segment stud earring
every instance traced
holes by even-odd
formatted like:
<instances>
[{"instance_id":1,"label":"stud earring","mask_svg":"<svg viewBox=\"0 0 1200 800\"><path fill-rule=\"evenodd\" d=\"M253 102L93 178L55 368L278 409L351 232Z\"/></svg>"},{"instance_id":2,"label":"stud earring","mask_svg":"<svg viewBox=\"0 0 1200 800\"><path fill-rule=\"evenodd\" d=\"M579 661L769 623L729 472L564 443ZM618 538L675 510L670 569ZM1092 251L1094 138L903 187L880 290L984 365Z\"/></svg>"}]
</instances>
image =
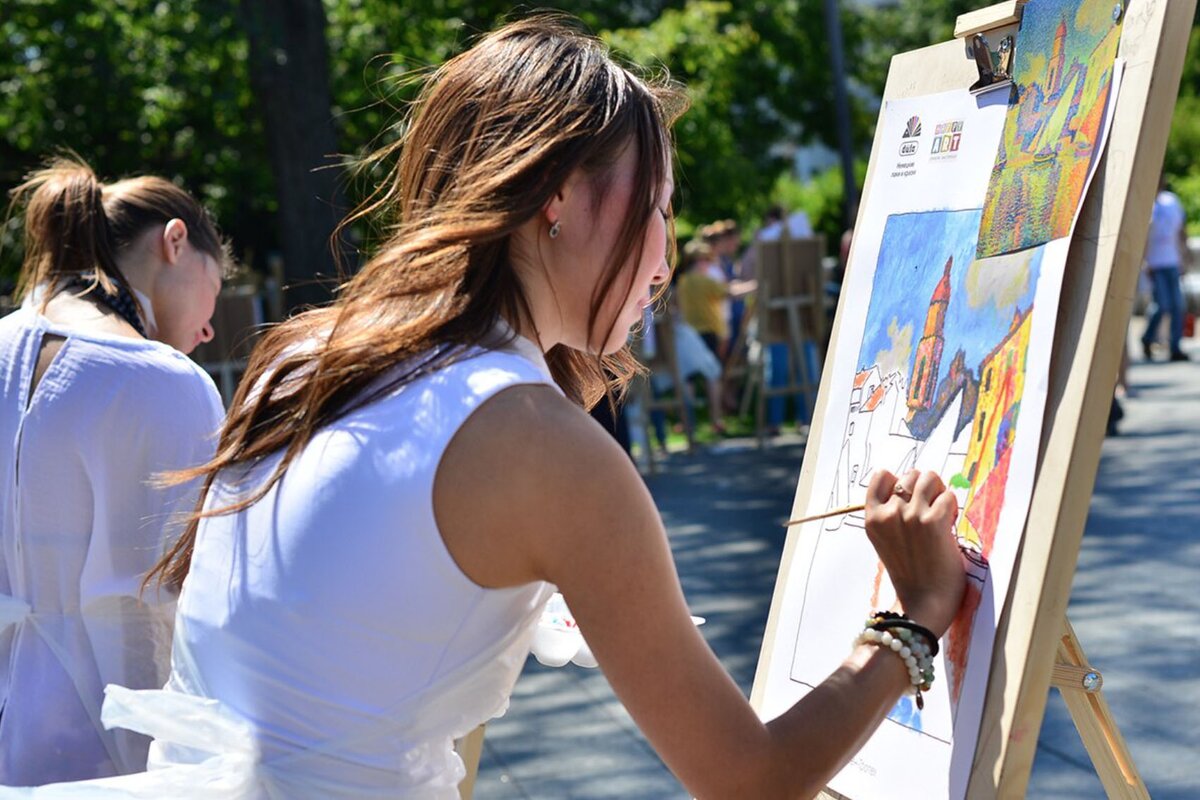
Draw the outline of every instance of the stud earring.
<instances>
[{"instance_id":1,"label":"stud earring","mask_svg":"<svg viewBox=\"0 0 1200 800\"><path fill-rule=\"evenodd\" d=\"M557 238L561 230L561 220L556 220L551 226L548 233L550 238L553 239Z\"/></svg>"}]
</instances>

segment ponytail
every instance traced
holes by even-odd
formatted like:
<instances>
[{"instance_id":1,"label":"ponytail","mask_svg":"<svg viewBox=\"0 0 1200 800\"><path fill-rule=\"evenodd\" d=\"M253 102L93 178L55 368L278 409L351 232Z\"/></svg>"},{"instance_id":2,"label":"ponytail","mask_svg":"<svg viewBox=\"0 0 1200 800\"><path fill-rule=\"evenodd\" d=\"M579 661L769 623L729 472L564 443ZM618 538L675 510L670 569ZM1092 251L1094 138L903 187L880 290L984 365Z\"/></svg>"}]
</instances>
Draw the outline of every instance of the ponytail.
<instances>
[{"instance_id":1,"label":"ponytail","mask_svg":"<svg viewBox=\"0 0 1200 800\"><path fill-rule=\"evenodd\" d=\"M24 257L18 284L18 294L23 299L39 286L45 285L44 299L49 299L75 277L94 272L97 282L104 291L116 294L116 285L129 288L116 266L111 239L103 204L103 187L92 170L81 160L69 157L58 157L49 162L46 167L33 173L11 193L14 208L24 206Z\"/></svg>"},{"instance_id":2,"label":"ponytail","mask_svg":"<svg viewBox=\"0 0 1200 800\"><path fill-rule=\"evenodd\" d=\"M147 176L128 179L107 185L101 183L89 165L73 153L49 159L45 167L28 175L23 183L11 191L11 211L22 210L24 226L24 256L18 284L18 296L23 300L39 287L44 287L43 303L79 277L87 277L106 294L132 290L117 264L117 255L150 227L178 218L186 224L190 243L214 257L223 268L229 264L228 250L207 212L186 191L161 177Z\"/></svg>"}]
</instances>

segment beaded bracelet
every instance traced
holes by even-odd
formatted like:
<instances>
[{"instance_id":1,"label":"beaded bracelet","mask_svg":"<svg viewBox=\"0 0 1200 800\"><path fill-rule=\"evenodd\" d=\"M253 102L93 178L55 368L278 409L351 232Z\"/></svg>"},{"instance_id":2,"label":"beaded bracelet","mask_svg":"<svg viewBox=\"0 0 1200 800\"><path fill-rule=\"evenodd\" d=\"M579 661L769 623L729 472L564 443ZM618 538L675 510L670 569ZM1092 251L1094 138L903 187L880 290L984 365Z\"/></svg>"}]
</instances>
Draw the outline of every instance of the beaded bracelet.
<instances>
[{"instance_id":1,"label":"beaded bracelet","mask_svg":"<svg viewBox=\"0 0 1200 800\"><path fill-rule=\"evenodd\" d=\"M931 651L931 656L937 656L939 652L938 638L928 629L920 625L905 615L888 611L879 611L874 613L867 623L867 627L877 630L886 630L892 628L904 628L921 635L929 646Z\"/></svg>"},{"instance_id":2,"label":"beaded bracelet","mask_svg":"<svg viewBox=\"0 0 1200 800\"><path fill-rule=\"evenodd\" d=\"M907 693L914 694L918 711L924 708L923 693L930 690L934 679L933 657L936 653L937 643L930 632L903 616L882 612L889 616L885 619L879 613L867 620L865 629L855 640L854 645L871 644L893 651L903 660L909 672L910 684ZM915 630L908 625L896 623L910 623L921 630Z\"/></svg>"}]
</instances>

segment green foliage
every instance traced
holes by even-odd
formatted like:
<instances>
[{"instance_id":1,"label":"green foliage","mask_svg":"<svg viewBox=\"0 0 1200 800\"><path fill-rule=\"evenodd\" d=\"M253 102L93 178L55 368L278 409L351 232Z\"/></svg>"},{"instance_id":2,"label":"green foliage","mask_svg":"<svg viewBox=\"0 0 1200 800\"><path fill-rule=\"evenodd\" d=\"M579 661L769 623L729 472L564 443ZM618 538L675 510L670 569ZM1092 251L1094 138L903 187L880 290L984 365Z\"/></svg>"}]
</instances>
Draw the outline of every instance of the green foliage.
<instances>
[{"instance_id":1,"label":"green foliage","mask_svg":"<svg viewBox=\"0 0 1200 800\"><path fill-rule=\"evenodd\" d=\"M828 243L837 244L845 227L843 218L844 186L840 167L834 167L824 171L806 183L802 183L789 173L781 173L775 181L770 196L772 201L786 208L803 210L807 215L815 232L824 234ZM854 162L856 181L861 186L865 179L867 164L866 159L859 159Z\"/></svg>"},{"instance_id":2,"label":"green foliage","mask_svg":"<svg viewBox=\"0 0 1200 800\"><path fill-rule=\"evenodd\" d=\"M854 31L853 41L857 41L859 46L852 60L854 76L865 88L877 96L882 94L891 57L895 54L920 48L951 39L957 16L987 5L976 0L901 0L896 3L864 8L849 21Z\"/></svg>"},{"instance_id":3,"label":"green foliage","mask_svg":"<svg viewBox=\"0 0 1200 800\"><path fill-rule=\"evenodd\" d=\"M1164 171L1172 188L1180 197L1187 213L1189 234L1200 235L1200 160L1196 159L1200 151L1200 23L1195 23L1192 29L1184 65L1179 94L1173 118L1164 164Z\"/></svg>"},{"instance_id":4,"label":"green foliage","mask_svg":"<svg viewBox=\"0 0 1200 800\"><path fill-rule=\"evenodd\" d=\"M681 7L667 9L653 22L638 28L616 30L603 35L615 48L645 65L663 65L687 87L693 106L676 126L680 177L681 217L686 225L698 225L716 218L735 217L744 223L759 219L771 201L774 182L790 170L779 144L819 142L836 147L829 51L823 5L819 0L784 0L772 3L737 3L690 0ZM855 146L860 149L868 143L873 121L858 103L853 108ZM855 50L859 28L851 11L842 11L848 50Z\"/></svg>"},{"instance_id":5,"label":"green foliage","mask_svg":"<svg viewBox=\"0 0 1200 800\"><path fill-rule=\"evenodd\" d=\"M769 184L770 157L754 133L755 122L739 106L739 71L747 55L761 46L761 41L747 23L726 20L732 6L727 2L690 2L681 10L666 10L656 21L643 28L622 29L606 33L604 39L620 53L646 66L664 68L685 85L692 107L675 125L679 181L677 196L681 215L696 225L747 209Z\"/></svg>"},{"instance_id":6,"label":"green foliage","mask_svg":"<svg viewBox=\"0 0 1200 800\"><path fill-rule=\"evenodd\" d=\"M259 111L248 81L248 43L241 25L238 0L5 0L0 23L0 189L9 189L55 147L71 147L90 161L105 178L144 171L165 174L193 190L212 208L241 255L252 253L257 263L279 247L274 184ZM781 143L836 145L829 47L822 0L735 3L730 0L565 0L536 4L576 15L619 53L652 73L665 71L686 85L693 106L677 125L680 225L683 232L716 218L735 217L747 227L774 201L806 209L818 229L834 237L841 231L841 180L833 169L803 188L791 179ZM397 136L404 106L415 95L421 76L509 16L529 11L497 0L324 0L335 118L342 153L353 158ZM874 125L874 108L858 96L879 95L890 54L947 37L957 13L978 5L971 0L905 0L897 6L874 9L840 3L850 77L863 91L851 94L854 152L864 157ZM0 230L0 275L14 273L18 249L11 244L16 227ZM1180 153L1196 153L1195 113L1191 127L1179 121ZM352 200L365 187L348 187Z\"/></svg>"},{"instance_id":7,"label":"green foliage","mask_svg":"<svg viewBox=\"0 0 1200 800\"><path fill-rule=\"evenodd\" d=\"M0 188L9 189L56 147L71 148L93 164L103 178L148 172L162 174L185 185L209 206L241 249L269 245L264 236L275 202L263 141L246 72L247 43L235 22L233 0L176 0L172 3L131 0L6 0L0 21ZM13 275L18 265L15 218L0 236L0 275Z\"/></svg>"}]
</instances>

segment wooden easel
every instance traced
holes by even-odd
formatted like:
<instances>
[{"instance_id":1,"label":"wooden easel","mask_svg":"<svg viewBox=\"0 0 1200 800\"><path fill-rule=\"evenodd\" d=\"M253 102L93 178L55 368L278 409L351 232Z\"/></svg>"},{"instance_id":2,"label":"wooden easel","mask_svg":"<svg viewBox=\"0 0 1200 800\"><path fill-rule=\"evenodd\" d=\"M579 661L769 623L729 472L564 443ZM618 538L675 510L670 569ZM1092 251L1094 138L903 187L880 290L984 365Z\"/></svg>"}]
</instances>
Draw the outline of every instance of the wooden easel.
<instances>
[{"instance_id":1,"label":"wooden easel","mask_svg":"<svg viewBox=\"0 0 1200 800\"><path fill-rule=\"evenodd\" d=\"M1149 795L1102 693L1103 678L1100 672L1088 665L1080 644L1068 620L1064 617L1056 659L1052 669L1050 685L1059 690L1108 798L1124 800L1149 800ZM827 791L820 796L839 800L849 800L837 792Z\"/></svg>"},{"instance_id":2,"label":"wooden easel","mask_svg":"<svg viewBox=\"0 0 1200 800\"><path fill-rule=\"evenodd\" d=\"M638 360L648 369L648 374L639 377L634 389L639 395L640 419L636 422L644 429L647 448L647 462L652 473L657 472L657 459L652 441L653 434L651 412L657 410L672 410L678 414L685 433L688 453L694 448L694 426L687 404L687 389L678 362L674 322L674 310L668 302L653 318L655 341L655 351L651 357L639 351ZM656 374L669 376L674 392L665 398L656 398L650 379Z\"/></svg>"},{"instance_id":3,"label":"wooden easel","mask_svg":"<svg viewBox=\"0 0 1200 800\"><path fill-rule=\"evenodd\" d=\"M751 341L751 328L757 329L756 317L757 313L756 296L753 292L743 297L744 313L736 335L730 343L722 374L726 394L740 383L742 387L738 395L737 415L743 417L749 414L752 397L758 378L758 357L756 350L760 344Z\"/></svg>"},{"instance_id":4,"label":"wooden easel","mask_svg":"<svg viewBox=\"0 0 1200 800\"><path fill-rule=\"evenodd\" d=\"M823 260L826 242L822 236L795 238L790 237L788 221L783 220L780 239L770 241L755 240L755 271L758 284L755 297L759 346L755 363L750 372L752 385L757 391L755 418L758 444L760 449L765 443L767 399L803 394L810 405L814 403L820 366L810 369L809 348L815 345L819 349L825 338L825 306ZM788 377L786 385L772 387L766 371L767 348L782 343L788 347Z\"/></svg>"},{"instance_id":5,"label":"wooden easel","mask_svg":"<svg viewBox=\"0 0 1200 800\"><path fill-rule=\"evenodd\" d=\"M1100 691L1102 679L1087 663L1065 613L1097 468L1115 379L1122 353L1147 231L1195 7L1195 0L1139 0L1127 4L1119 53L1126 66L1107 145L1077 223L1068 256L1055 335L1046 414L1026 533L997 629L981 727L966 794L970 799L1024 798L1049 689L1059 687L1109 798L1144 798L1149 796ZM1012 0L959 17L954 41L894 56L884 94L885 101L969 87L980 76L967 39L982 32L994 45L1007 35L1018 37L1017 24L1023 2ZM813 488L817 445L811 442L800 475L792 517L803 515ZM775 638L777 591L760 656L760 678ZM795 547L793 533L785 548L780 574L787 574ZM824 418L828 394L820 392L814 419ZM873 171L883 144L877 131L871 162ZM751 702L762 702L759 679ZM827 367L822 386L832 378Z\"/></svg>"},{"instance_id":6,"label":"wooden easel","mask_svg":"<svg viewBox=\"0 0 1200 800\"><path fill-rule=\"evenodd\" d=\"M479 765L482 753L485 730L485 724L481 724L470 733L455 742L455 748L463 762L466 769L466 775L458 786L460 797L464 800L471 800L475 783L477 778Z\"/></svg>"},{"instance_id":7,"label":"wooden easel","mask_svg":"<svg viewBox=\"0 0 1200 800\"><path fill-rule=\"evenodd\" d=\"M1052 670L1051 685L1060 690L1073 721L1109 798L1149 798L1149 795L1101 692L1103 680L1100 673L1087 665L1082 649L1068 620L1064 619L1064 625L1059 644L1057 658Z\"/></svg>"}]
</instances>

